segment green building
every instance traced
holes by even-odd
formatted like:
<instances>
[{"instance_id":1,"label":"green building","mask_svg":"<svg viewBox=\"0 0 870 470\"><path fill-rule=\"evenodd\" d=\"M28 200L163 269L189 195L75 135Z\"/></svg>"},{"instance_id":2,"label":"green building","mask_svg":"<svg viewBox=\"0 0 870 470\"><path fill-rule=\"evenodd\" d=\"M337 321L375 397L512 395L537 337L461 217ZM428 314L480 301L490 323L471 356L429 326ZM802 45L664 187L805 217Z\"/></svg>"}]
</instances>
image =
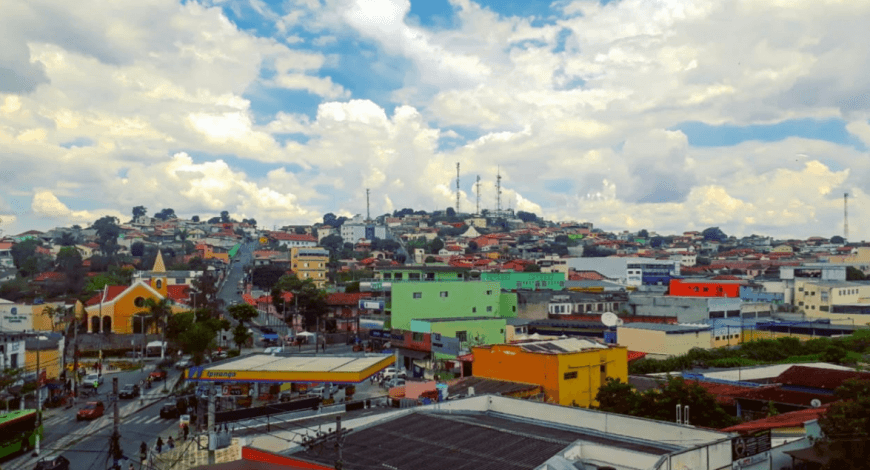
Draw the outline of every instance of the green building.
<instances>
[{"instance_id":1,"label":"green building","mask_svg":"<svg viewBox=\"0 0 870 470\"><path fill-rule=\"evenodd\" d=\"M510 291L513 290L547 290L558 291L564 289L566 277L564 273L557 272L551 273L529 272L480 272L480 280L485 281L499 281L501 289Z\"/></svg>"},{"instance_id":2,"label":"green building","mask_svg":"<svg viewBox=\"0 0 870 470\"><path fill-rule=\"evenodd\" d=\"M483 281L471 281L467 282L405 282L393 284L391 295L391 329L410 331L411 321L438 318L462 318L475 317L498 318L511 318L516 317L517 298L515 293L502 293L499 282Z\"/></svg>"}]
</instances>

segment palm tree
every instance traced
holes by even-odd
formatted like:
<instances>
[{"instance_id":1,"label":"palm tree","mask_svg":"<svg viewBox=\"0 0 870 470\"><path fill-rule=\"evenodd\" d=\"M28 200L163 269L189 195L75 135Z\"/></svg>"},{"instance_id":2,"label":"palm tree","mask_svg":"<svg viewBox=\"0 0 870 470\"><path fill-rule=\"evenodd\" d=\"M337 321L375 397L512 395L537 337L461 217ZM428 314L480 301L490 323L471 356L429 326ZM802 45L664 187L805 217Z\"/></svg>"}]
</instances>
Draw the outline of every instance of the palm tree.
<instances>
[{"instance_id":1,"label":"palm tree","mask_svg":"<svg viewBox=\"0 0 870 470\"><path fill-rule=\"evenodd\" d=\"M144 300L144 306L147 310L149 314L159 329L161 322L163 326L161 333L161 359L164 359L165 353L165 349L163 346L165 339L167 318L171 311L171 302L168 298L163 298L159 300L152 298Z\"/></svg>"}]
</instances>

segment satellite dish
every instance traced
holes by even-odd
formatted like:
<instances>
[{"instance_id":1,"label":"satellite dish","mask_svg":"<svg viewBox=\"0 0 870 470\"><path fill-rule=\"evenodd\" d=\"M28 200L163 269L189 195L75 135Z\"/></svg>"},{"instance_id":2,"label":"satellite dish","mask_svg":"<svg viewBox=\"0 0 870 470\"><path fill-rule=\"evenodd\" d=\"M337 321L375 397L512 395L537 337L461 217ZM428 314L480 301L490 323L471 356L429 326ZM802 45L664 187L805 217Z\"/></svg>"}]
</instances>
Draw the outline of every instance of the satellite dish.
<instances>
[{"instance_id":1,"label":"satellite dish","mask_svg":"<svg viewBox=\"0 0 870 470\"><path fill-rule=\"evenodd\" d=\"M612 312L606 312L601 315L601 321L605 326L612 327L617 326L619 322L617 315Z\"/></svg>"},{"instance_id":2,"label":"satellite dish","mask_svg":"<svg viewBox=\"0 0 870 470\"><path fill-rule=\"evenodd\" d=\"M811 406L814 408L816 408L820 407L822 403L821 402L819 399L814 399L812 400L811 401Z\"/></svg>"}]
</instances>

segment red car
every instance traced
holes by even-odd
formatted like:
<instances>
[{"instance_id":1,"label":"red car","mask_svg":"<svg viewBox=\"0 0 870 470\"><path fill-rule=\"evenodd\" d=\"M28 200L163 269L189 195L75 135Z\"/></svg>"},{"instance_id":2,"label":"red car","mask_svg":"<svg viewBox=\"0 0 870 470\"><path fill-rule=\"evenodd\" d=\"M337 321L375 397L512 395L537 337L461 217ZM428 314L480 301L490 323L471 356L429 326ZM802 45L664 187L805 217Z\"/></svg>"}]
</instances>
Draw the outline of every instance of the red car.
<instances>
[{"instance_id":1,"label":"red car","mask_svg":"<svg viewBox=\"0 0 870 470\"><path fill-rule=\"evenodd\" d=\"M167 371L162 369L157 369L159 370L152 371L149 376L155 381L160 380L165 380L167 377Z\"/></svg>"},{"instance_id":2,"label":"red car","mask_svg":"<svg viewBox=\"0 0 870 470\"><path fill-rule=\"evenodd\" d=\"M103 402L99 401L93 402L88 402L83 408L79 410L76 416L77 421L85 419L86 420L92 420L100 417L104 415L105 408Z\"/></svg>"}]
</instances>

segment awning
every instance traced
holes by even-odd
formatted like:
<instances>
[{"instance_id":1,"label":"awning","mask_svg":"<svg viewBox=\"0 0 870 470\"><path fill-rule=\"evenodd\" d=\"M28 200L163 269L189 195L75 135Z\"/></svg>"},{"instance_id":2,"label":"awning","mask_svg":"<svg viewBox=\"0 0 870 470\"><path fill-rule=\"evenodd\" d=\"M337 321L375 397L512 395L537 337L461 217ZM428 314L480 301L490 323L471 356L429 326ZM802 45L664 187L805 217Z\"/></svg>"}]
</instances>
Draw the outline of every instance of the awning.
<instances>
[{"instance_id":1,"label":"awning","mask_svg":"<svg viewBox=\"0 0 870 470\"><path fill-rule=\"evenodd\" d=\"M797 450L783 451L787 454L800 461L817 463L823 465L827 464L830 459L830 455L825 454L821 454L813 447L811 446L807 448Z\"/></svg>"},{"instance_id":2,"label":"awning","mask_svg":"<svg viewBox=\"0 0 870 470\"><path fill-rule=\"evenodd\" d=\"M426 359L429 355L428 353L419 351L402 348L399 348L399 353L403 356L408 357L414 359Z\"/></svg>"},{"instance_id":3,"label":"awning","mask_svg":"<svg viewBox=\"0 0 870 470\"><path fill-rule=\"evenodd\" d=\"M264 340L275 340L275 341L279 340L279 335L277 334L264 334L263 337Z\"/></svg>"}]
</instances>

